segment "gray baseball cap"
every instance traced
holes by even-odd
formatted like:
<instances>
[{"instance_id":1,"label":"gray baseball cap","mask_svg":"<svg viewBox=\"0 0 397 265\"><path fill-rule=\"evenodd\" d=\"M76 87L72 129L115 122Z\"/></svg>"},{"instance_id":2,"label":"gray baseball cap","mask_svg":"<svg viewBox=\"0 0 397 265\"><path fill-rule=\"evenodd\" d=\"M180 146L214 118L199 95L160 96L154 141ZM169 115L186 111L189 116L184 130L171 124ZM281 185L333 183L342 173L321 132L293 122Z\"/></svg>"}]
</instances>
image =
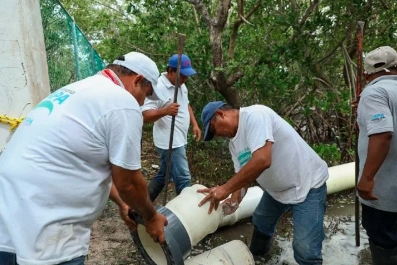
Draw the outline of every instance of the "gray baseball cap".
<instances>
[{"instance_id":1,"label":"gray baseball cap","mask_svg":"<svg viewBox=\"0 0 397 265\"><path fill-rule=\"evenodd\" d=\"M382 71L391 72L387 69L392 67L397 66L397 52L392 47L388 46L381 46L376 49L371 51L365 56L364 65L364 73L367 74L373 74Z\"/></svg>"}]
</instances>

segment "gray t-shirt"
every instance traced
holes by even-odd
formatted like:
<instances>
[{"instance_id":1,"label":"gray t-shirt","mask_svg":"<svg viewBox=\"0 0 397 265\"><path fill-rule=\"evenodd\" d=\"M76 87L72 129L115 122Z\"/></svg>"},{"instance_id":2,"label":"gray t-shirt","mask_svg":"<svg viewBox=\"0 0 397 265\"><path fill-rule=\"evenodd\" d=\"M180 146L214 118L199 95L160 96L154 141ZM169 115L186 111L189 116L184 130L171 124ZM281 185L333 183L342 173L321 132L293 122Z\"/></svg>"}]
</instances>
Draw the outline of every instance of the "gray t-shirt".
<instances>
[{"instance_id":1,"label":"gray t-shirt","mask_svg":"<svg viewBox=\"0 0 397 265\"><path fill-rule=\"evenodd\" d=\"M359 175L360 179L367 158L368 144L370 135L386 132L392 132L397 131L397 75L390 75L377 78L368 84L361 95L358 110L358 123L360 130L358 144L358 151L360 162L360 171ZM385 160L381 166L375 177L375 185L373 193L380 199L376 201L368 201L360 198L361 203L380 210L392 212L397 212L397 137L393 134L390 150Z\"/></svg>"}]
</instances>

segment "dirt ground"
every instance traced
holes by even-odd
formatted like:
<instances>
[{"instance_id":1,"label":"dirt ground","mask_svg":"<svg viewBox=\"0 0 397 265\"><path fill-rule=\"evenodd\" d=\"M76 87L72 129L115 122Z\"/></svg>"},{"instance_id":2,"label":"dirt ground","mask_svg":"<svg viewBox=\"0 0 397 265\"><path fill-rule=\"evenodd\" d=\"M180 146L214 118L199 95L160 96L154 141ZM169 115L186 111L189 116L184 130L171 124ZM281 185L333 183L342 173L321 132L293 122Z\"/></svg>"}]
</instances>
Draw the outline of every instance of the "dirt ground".
<instances>
[{"instance_id":1,"label":"dirt ground","mask_svg":"<svg viewBox=\"0 0 397 265\"><path fill-rule=\"evenodd\" d=\"M146 264L134 244L132 238L128 229L119 216L118 206L109 200L105 209L99 219L93 225L92 230L89 254L86 259L86 265L142 265ZM215 233L204 238L192 251L191 255L196 255L225 243L233 239L240 239L248 245L251 239L252 229L252 225L249 220L244 220L231 227L221 228ZM331 215L331 222L326 229L327 238L339 231L338 224L345 216L349 216L349 212L342 212L348 207L342 206L332 207L333 202L340 201L352 200L352 196L345 196L353 192L347 191L345 194L341 193L328 198L328 214ZM149 141L143 141L142 152L142 166L144 174L150 179L157 173L158 157L154 149L153 144ZM280 221L277 230L277 234L291 241L291 234L290 215L287 213ZM358 255L364 255L364 258L360 257L359 265L366 265L371 264L368 250L367 250ZM267 260L256 260L255 264L261 265L266 264L292 264L276 261ZM272 256L278 258L280 249L276 244L272 249ZM172 184L168 188L169 196L169 200L175 197ZM157 204L160 205L163 198L163 192L159 197ZM340 239L336 238L334 245L338 245ZM196 166L190 164L191 168Z\"/></svg>"},{"instance_id":2,"label":"dirt ground","mask_svg":"<svg viewBox=\"0 0 397 265\"><path fill-rule=\"evenodd\" d=\"M327 217L325 223L326 240L324 242L324 265L367 265L372 264L364 230L361 231L362 243L360 248L354 247L354 237L352 232L354 225L351 214L353 207L353 196L342 193L340 194L332 195L328 197ZM86 265L144 265L146 263L137 250L128 229L119 217L118 208L114 203L109 201L102 215L94 224L92 231L90 249L89 254L86 260ZM206 237L193 248L191 253L193 256L235 239L238 239L247 244L250 242L253 228L250 220L243 220L234 225L220 228L217 232ZM291 245L292 236L291 227L291 214L287 213L280 221L277 228L277 236L279 240L273 246L269 255L263 259L256 260L255 264L260 265L280 264L287 265L297 264L293 261ZM340 263L334 259L339 256L343 259L349 258L344 263ZM344 208L350 208L349 212ZM289 260L286 263L283 259Z\"/></svg>"},{"instance_id":3,"label":"dirt ground","mask_svg":"<svg viewBox=\"0 0 397 265\"><path fill-rule=\"evenodd\" d=\"M117 205L111 201L108 201L105 209L99 219L93 224L90 244L89 253L85 263L87 265L144 265L146 263L137 250L130 234L129 230L120 217ZM142 146L142 167L144 175L147 176L148 180L155 176L157 172L156 164L157 166L159 164L158 157L153 145L150 141L143 141ZM176 196L171 185L170 184L168 192L169 192L168 196L169 200ZM159 200L163 200L163 193L160 193Z\"/></svg>"},{"instance_id":4,"label":"dirt ground","mask_svg":"<svg viewBox=\"0 0 397 265\"><path fill-rule=\"evenodd\" d=\"M135 261L141 259L139 254L138 254L134 245L128 229L119 216L118 211L118 207L114 203L109 202L101 217L94 223L92 230L89 254L86 260L86 265L97 265L130 264L146 264L143 262Z\"/></svg>"}]
</instances>

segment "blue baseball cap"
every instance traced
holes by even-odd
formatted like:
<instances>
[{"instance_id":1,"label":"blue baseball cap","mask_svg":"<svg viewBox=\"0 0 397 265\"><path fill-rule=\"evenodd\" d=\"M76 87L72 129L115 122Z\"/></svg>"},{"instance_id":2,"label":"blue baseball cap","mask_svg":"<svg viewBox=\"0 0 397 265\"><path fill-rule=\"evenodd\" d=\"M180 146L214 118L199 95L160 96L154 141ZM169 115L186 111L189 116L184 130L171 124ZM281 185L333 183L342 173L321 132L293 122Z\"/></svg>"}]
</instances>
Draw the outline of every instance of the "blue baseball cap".
<instances>
[{"instance_id":1,"label":"blue baseball cap","mask_svg":"<svg viewBox=\"0 0 397 265\"><path fill-rule=\"evenodd\" d=\"M181 64L180 73L185 76L191 76L197 73L196 72L192 67L190 58L185 54L182 54L181 57ZM178 60L178 54L174 54L174 55L170 57L168 65L168 67L177 68Z\"/></svg>"},{"instance_id":2,"label":"blue baseball cap","mask_svg":"<svg viewBox=\"0 0 397 265\"><path fill-rule=\"evenodd\" d=\"M204 131L204 141L210 141L214 136L214 135L210 130L210 124L211 120L216 112L216 111L222 107L227 104L227 103L220 101L214 101L216 102L211 102L209 103L204 107L202 111L201 120L204 125L205 130Z\"/></svg>"}]
</instances>

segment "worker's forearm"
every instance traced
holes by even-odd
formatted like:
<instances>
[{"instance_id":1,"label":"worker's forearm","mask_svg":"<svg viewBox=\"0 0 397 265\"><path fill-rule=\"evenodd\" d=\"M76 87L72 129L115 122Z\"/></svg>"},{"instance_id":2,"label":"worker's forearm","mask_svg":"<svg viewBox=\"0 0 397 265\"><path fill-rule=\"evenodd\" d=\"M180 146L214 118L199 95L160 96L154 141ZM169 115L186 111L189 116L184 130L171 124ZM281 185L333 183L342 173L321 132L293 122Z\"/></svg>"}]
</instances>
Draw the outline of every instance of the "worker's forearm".
<instances>
[{"instance_id":1,"label":"worker's forearm","mask_svg":"<svg viewBox=\"0 0 397 265\"><path fill-rule=\"evenodd\" d=\"M255 181L264 170L270 166L266 166L266 164L260 163L253 157L247 163L237 174L224 184L225 189L226 189L229 194L234 192L235 191L240 189L246 187Z\"/></svg>"},{"instance_id":2,"label":"worker's forearm","mask_svg":"<svg viewBox=\"0 0 397 265\"><path fill-rule=\"evenodd\" d=\"M152 123L163 117L167 115L166 108L160 108L162 109L153 110L149 110L145 111L142 113L143 117L144 123Z\"/></svg>"},{"instance_id":3,"label":"worker's forearm","mask_svg":"<svg viewBox=\"0 0 397 265\"><path fill-rule=\"evenodd\" d=\"M362 174L362 178L364 178L367 180L373 180L376 174L386 158L390 148L392 136L392 133L382 133L384 134L374 135L369 137L368 149L367 156L363 170Z\"/></svg>"},{"instance_id":4,"label":"worker's forearm","mask_svg":"<svg viewBox=\"0 0 397 265\"><path fill-rule=\"evenodd\" d=\"M142 176L142 181L135 181L135 185L131 185L123 189L119 189L119 193L122 200L139 214L143 217L144 220L147 220L151 218L155 215L156 211L148 195L147 189L147 185L145 180Z\"/></svg>"},{"instance_id":5,"label":"worker's forearm","mask_svg":"<svg viewBox=\"0 0 397 265\"><path fill-rule=\"evenodd\" d=\"M122 199L121 199L119 194L113 182L112 183L111 190L109 196L110 199L114 202L120 207L124 205L125 204Z\"/></svg>"}]
</instances>

